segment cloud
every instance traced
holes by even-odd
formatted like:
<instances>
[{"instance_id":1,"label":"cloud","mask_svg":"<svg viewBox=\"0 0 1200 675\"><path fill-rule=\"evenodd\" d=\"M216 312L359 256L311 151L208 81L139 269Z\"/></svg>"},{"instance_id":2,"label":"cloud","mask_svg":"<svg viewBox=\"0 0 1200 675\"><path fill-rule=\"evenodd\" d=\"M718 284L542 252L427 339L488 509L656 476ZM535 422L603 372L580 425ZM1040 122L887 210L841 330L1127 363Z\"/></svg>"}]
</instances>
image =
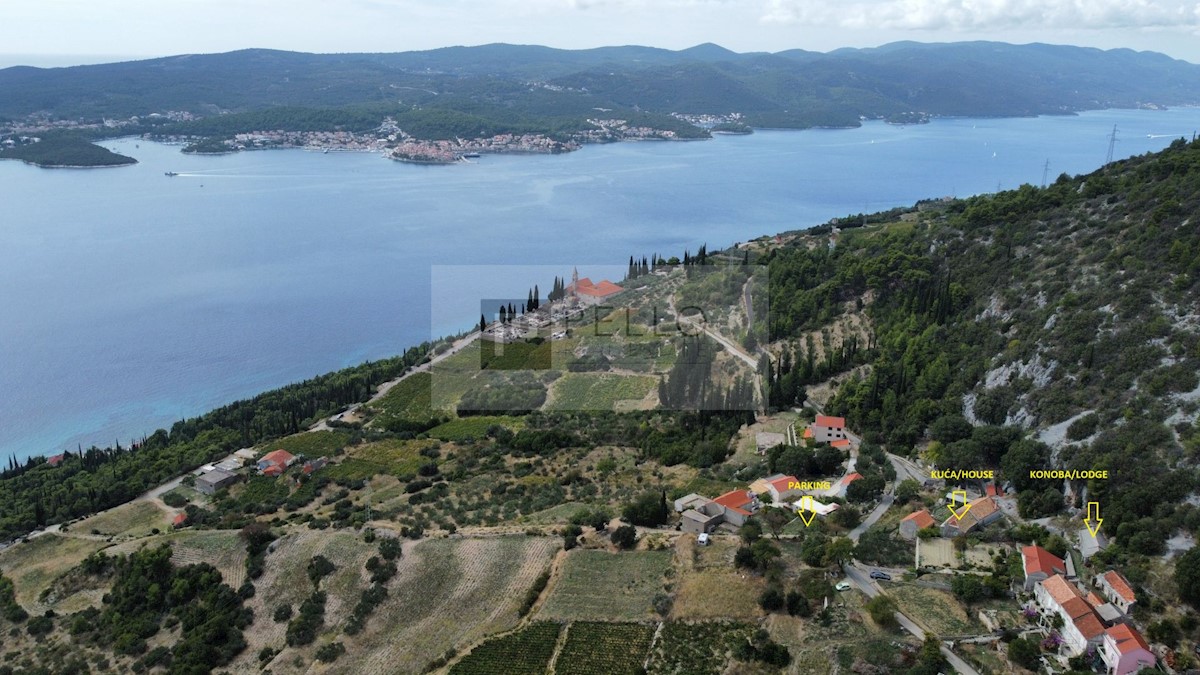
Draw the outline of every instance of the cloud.
<instances>
[{"instance_id":1,"label":"cloud","mask_svg":"<svg viewBox=\"0 0 1200 675\"><path fill-rule=\"evenodd\" d=\"M1013 29L1090 29L1094 30L1156 28L1194 29L1200 26L1200 1L1194 0L850 0L844 3L833 0L768 0L763 22L770 23L834 26L853 29L944 30L963 32L974 32Z\"/></svg>"}]
</instances>

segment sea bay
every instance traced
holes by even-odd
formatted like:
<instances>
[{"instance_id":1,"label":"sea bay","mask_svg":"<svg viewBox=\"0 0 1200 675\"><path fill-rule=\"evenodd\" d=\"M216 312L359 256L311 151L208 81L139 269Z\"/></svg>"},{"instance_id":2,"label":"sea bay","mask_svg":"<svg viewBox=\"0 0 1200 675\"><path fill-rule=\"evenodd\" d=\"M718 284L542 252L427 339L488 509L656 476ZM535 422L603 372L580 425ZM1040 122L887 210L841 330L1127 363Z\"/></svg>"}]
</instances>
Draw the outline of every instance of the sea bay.
<instances>
[{"instance_id":1,"label":"sea bay","mask_svg":"<svg viewBox=\"0 0 1200 675\"><path fill-rule=\"evenodd\" d=\"M673 254L819 224L835 216L911 204L917 199L981 193L1041 182L1049 161L1048 177L1094 170L1104 162L1112 128L1118 126L1117 158L1159 149L1200 127L1200 108L1163 111L1101 111L1072 116L1010 119L940 119L926 125L894 126L872 121L857 129L761 132L686 143L647 142L592 146L564 155L487 156L456 166L419 166L388 161L375 154L278 150L212 156L182 155L177 147L128 138L103 144L140 161L132 167L96 170L48 170L0 161L0 457L34 455L131 439L235 399L355 363L398 353L412 344L473 324L478 314L430 325L432 265L549 265L596 276L618 275L630 255ZM550 278L464 281L461 291L523 296L531 283L548 289Z\"/></svg>"}]
</instances>

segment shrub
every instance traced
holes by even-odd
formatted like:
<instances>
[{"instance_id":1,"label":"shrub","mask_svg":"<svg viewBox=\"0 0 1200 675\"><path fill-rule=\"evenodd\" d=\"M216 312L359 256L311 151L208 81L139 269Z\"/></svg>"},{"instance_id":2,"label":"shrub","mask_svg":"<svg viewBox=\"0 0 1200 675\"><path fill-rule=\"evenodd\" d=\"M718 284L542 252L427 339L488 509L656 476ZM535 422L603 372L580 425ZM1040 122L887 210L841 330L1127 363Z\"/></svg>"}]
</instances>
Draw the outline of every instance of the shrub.
<instances>
[{"instance_id":1,"label":"shrub","mask_svg":"<svg viewBox=\"0 0 1200 675\"><path fill-rule=\"evenodd\" d=\"M630 549L635 546L637 538L637 533L636 528L630 525L623 525L613 530L610 536L613 543L622 549Z\"/></svg>"},{"instance_id":2,"label":"shrub","mask_svg":"<svg viewBox=\"0 0 1200 675\"><path fill-rule=\"evenodd\" d=\"M278 623L281 623L289 620L293 614L293 607L289 604L282 604L277 606L273 614L273 620Z\"/></svg>"},{"instance_id":3,"label":"shrub","mask_svg":"<svg viewBox=\"0 0 1200 675\"><path fill-rule=\"evenodd\" d=\"M323 646L317 650L315 656L318 661L325 663L329 663L334 661L340 656L346 652L345 648L341 642L333 642Z\"/></svg>"}]
</instances>

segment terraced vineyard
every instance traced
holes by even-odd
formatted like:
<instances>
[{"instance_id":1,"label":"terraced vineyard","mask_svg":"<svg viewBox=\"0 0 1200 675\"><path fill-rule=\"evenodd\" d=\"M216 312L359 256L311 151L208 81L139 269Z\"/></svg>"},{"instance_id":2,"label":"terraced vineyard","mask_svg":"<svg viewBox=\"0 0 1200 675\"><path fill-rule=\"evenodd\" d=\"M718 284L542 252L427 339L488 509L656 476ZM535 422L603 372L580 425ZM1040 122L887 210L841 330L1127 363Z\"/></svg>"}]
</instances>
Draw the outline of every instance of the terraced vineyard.
<instances>
[{"instance_id":1,"label":"terraced vineyard","mask_svg":"<svg viewBox=\"0 0 1200 675\"><path fill-rule=\"evenodd\" d=\"M273 441L260 447L264 452L276 449L283 449L295 455L303 455L308 458L333 456L337 450L345 447L351 435L345 431L335 430L333 431L322 431L304 432Z\"/></svg>"},{"instance_id":2,"label":"terraced vineyard","mask_svg":"<svg viewBox=\"0 0 1200 675\"><path fill-rule=\"evenodd\" d=\"M640 672L646 659L656 628L656 624L584 622L575 622L569 626L566 641L556 661L555 675L634 675Z\"/></svg>"},{"instance_id":3,"label":"terraced vineyard","mask_svg":"<svg viewBox=\"0 0 1200 675\"><path fill-rule=\"evenodd\" d=\"M172 545L172 563L181 566L200 563L210 563L219 570L225 583L236 589L245 581L245 543L240 538L237 531L223 530L198 530L187 532L180 532L166 537ZM136 549L129 547L121 552L129 553Z\"/></svg>"},{"instance_id":4,"label":"terraced vineyard","mask_svg":"<svg viewBox=\"0 0 1200 675\"><path fill-rule=\"evenodd\" d=\"M535 622L517 632L489 640L480 645L450 669L451 675L545 675L563 626L554 622Z\"/></svg>"},{"instance_id":5,"label":"terraced vineyard","mask_svg":"<svg viewBox=\"0 0 1200 675\"><path fill-rule=\"evenodd\" d=\"M385 428L392 424L407 422L427 422L432 415L430 394L431 390L431 376L427 371L413 374L391 388L383 397L368 406L379 413L374 422Z\"/></svg>"},{"instance_id":6,"label":"terraced vineyard","mask_svg":"<svg viewBox=\"0 0 1200 675\"><path fill-rule=\"evenodd\" d=\"M347 457L326 469L326 475L333 479L358 480L366 480L376 475L383 474L411 476L425 460L419 454L421 449L435 443L432 441L388 439L353 448Z\"/></svg>"},{"instance_id":7,"label":"terraced vineyard","mask_svg":"<svg viewBox=\"0 0 1200 675\"><path fill-rule=\"evenodd\" d=\"M497 416L477 416L455 419L449 421L432 429L427 433L431 437L446 441L461 441L469 439L481 439L485 437L487 429L494 425L499 425L516 432L525 427L525 418L499 415Z\"/></svg>"},{"instance_id":8,"label":"terraced vineyard","mask_svg":"<svg viewBox=\"0 0 1200 675\"><path fill-rule=\"evenodd\" d=\"M539 618L563 620L587 620L606 619L614 621L638 621L653 618L652 598L662 590L663 577L671 561L671 551L639 551L616 554L603 551L576 550L570 552L564 564L561 577L553 584L551 594L538 614Z\"/></svg>"},{"instance_id":9,"label":"terraced vineyard","mask_svg":"<svg viewBox=\"0 0 1200 675\"><path fill-rule=\"evenodd\" d=\"M589 410L610 411L618 408L626 410L635 409L640 403L657 385L657 378L649 376L630 376L602 373L568 373L554 383L551 401L545 407L552 410Z\"/></svg>"}]
</instances>

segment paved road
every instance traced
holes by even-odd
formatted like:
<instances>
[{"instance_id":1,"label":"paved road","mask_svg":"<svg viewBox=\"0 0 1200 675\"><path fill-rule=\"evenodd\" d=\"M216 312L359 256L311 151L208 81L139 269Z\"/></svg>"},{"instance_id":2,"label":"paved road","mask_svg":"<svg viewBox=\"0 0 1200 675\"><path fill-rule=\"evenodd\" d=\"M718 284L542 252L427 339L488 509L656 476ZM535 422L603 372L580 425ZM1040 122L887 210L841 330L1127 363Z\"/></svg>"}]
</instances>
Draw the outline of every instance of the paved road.
<instances>
[{"instance_id":1,"label":"paved road","mask_svg":"<svg viewBox=\"0 0 1200 675\"><path fill-rule=\"evenodd\" d=\"M907 478L911 478L922 484L929 478L929 472L914 462L905 458L889 453L888 452L887 457L892 464L896 471L897 476L896 481L898 482Z\"/></svg>"},{"instance_id":2,"label":"paved road","mask_svg":"<svg viewBox=\"0 0 1200 675\"><path fill-rule=\"evenodd\" d=\"M853 541L857 543L862 534L877 522L894 502L894 495L888 492L881 500L879 505L869 514L867 518L851 531L848 536Z\"/></svg>"}]
</instances>

